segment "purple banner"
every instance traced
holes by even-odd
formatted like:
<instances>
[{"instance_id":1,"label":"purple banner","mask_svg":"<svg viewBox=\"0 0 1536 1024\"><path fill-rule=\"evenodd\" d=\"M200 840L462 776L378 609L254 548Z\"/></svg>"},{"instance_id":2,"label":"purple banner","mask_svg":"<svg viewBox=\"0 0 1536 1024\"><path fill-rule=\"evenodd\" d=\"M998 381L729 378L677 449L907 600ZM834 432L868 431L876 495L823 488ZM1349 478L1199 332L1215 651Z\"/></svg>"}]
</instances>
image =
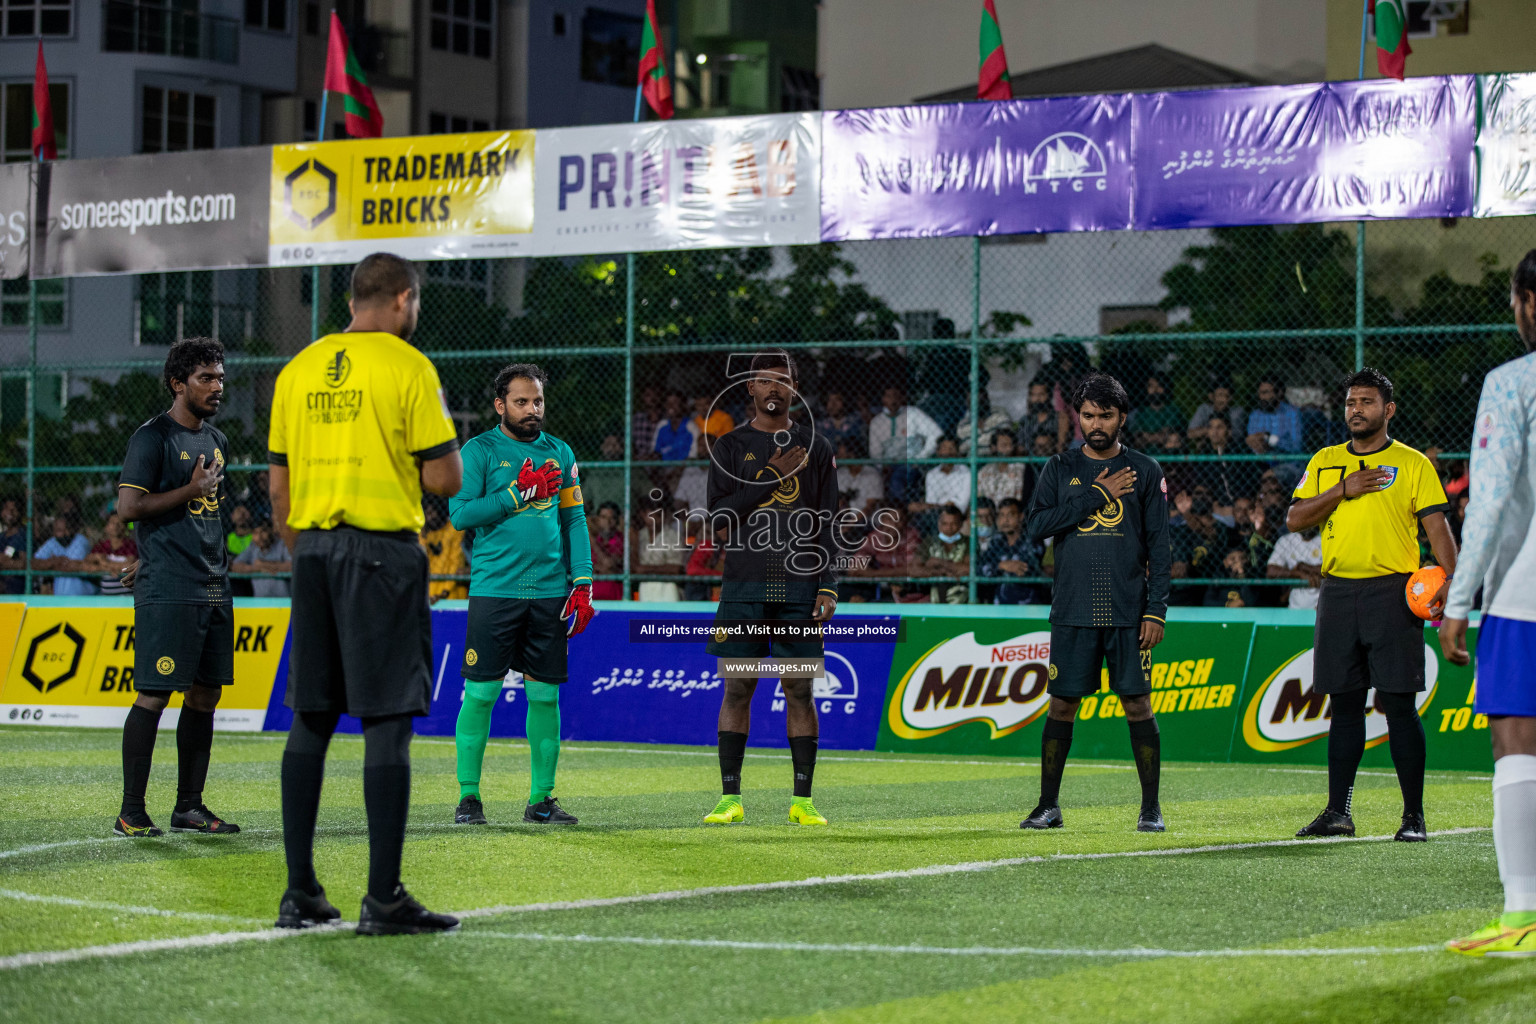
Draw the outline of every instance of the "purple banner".
<instances>
[{"instance_id":1,"label":"purple banner","mask_svg":"<svg viewBox=\"0 0 1536 1024\"><path fill-rule=\"evenodd\" d=\"M822 240L848 240L895 237L980 235L1127 229L1131 222L1131 107L1128 95L1103 96L835 111L823 115Z\"/></svg>"},{"instance_id":2,"label":"purple banner","mask_svg":"<svg viewBox=\"0 0 1536 1024\"><path fill-rule=\"evenodd\" d=\"M1476 81L1471 75L1365 81L1137 95L1134 99L1135 175L1135 228L1156 229L1377 219L1459 217L1472 215L1475 181L1473 147L1476 124Z\"/></svg>"}]
</instances>

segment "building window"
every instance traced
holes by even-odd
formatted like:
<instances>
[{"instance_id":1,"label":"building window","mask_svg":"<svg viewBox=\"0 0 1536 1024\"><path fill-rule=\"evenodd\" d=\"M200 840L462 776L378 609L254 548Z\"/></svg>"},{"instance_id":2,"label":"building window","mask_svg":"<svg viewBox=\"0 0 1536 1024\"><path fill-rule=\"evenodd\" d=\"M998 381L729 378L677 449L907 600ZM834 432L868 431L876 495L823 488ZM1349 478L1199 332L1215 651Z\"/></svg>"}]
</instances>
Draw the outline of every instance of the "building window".
<instances>
[{"instance_id":1,"label":"building window","mask_svg":"<svg viewBox=\"0 0 1536 1024\"><path fill-rule=\"evenodd\" d=\"M143 88L141 153L154 153L216 148L216 104L215 97L178 90L147 86Z\"/></svg>"},{"instance_id":2,"label":"building window","mask_svg":"<svg viewBox=\"0 0 1536 1024\"><path fill-rule=\"evenodd\" d=\"M29 294L27 278L0 280L0 327L26 327L28 322ZM67 296L66 291L67 281L59 278L38 281L38 321L40 327L66 327Z\"/></svg>"},{"instance_id":3,"label":"building window","mask_svg":"<svg viewBox=\"0 0 1536 1024\"><path fill-rule=\"evenodd\" d=\"M558 37L565 37L567 30L567 21L565 13L555 13L553 16L553 34Z\"/></svg>"},{"instance_id":4,"label":"building window","mask_svg":"<svg viewBox=\"0 0 1536 1024\"><path fill-rule=\"evenodd\" d=\"M239 286L226 274L222 297L217 273L208 271L147 274L137 276L135 345L167 346L187 337L210 337L225 344L227 348L240 347L253 330L253 313L250 306L237 301ZM310 276L307 270L303 276L306 281Z\"/></svg>"},{"instance_id":5,"label":"building window","mask_svg":"<svg viewBox=\"0 0 1536 1024\"><path fill-rule=\"evenodd\" d=\"M264 29L276 32L286 32L288 28L287 20L288 0L245 0L245 26L252 28Z\"/></svg>"},{"instance_id":6,"label":"building window","mask_svg":"<svg viewBox=\"0 0 1536 1024\"><path fill-rule=\"evenodd\" d=\"M313 141L317 139L318 123L318 104L312 100L304 100L302 104L302 138L306 141Z\"/></svg>"},{"instance_id":7,"label":"building window","mask_svg":"<svg viewBox=\"0 0 1536 1024\"><path fill-rule=\"evenodd\" d=\"M811 111L819 110L819 80L813 70L784 66L781 73L781 108L782 112Z\"/></svg>"},{"instance_id":8,"label":"building window","mask_svg":"<svg viewBox=\"0 0 1536 1024\"><path fill-rule=\"evenodd\" d=\"M493 0L431 0L430 44L432 48L487 59L492 59Z\"/></svg>"},{"instance_id":9,"label":"building window","mask_svg":"<svg viewBox=\"0 0 1536 1024\"><path fill-rule=\"evenodd\" d=\"M428 284L460 288L481 295L489 302L491 295L491 269L489 260L464 259L460 260L425 262L421 264L423 280Z\"/></svg>"},{"instance_id":10,"label":"building window","mask_svg":"<svg viewBox=\"0 0 1536 1024\"><path fill-rule=\"evenodd\" d=\"M583 15L581 25L580 78L585 81L633 88L638 80L639 51L642 35L642 18L589 7Z\"/></svg>"},{"instance_id":11,"label":"building window","mask_svg":"<svg viewBox=\"0 0 1536 1024\"><path fill-rule=\"evenodd\" d=\"M0 37L67 36L72 33L73 0L7 0L4 7L4 17L0 21Z\"/></svg>"},{"instance_id":12,"label":"building window","mask_svg":"<svg viewBox=\"0 0 1536 1024\"><path fill-rule=\"evenodd\" d=\"M491 131L490 121L480 119L474 119L435 112L430 112L428 119L429 123L428 130L429 134L462 133Z\"/></svg>"},{"instance_id":13,"label":"building window","mask_svg":"<svg viewBox=\"0 0 1536 1024\"><path fill-rule=\"evenodd\" d=\"M320 33L321 15L321 8L319 3L314 0L305 0L305 31L307 35L316 36Z\"/></svg>"},{"instance_id":14,"label":"building window","mask_svg":"<svg viewBox=\"0 0 1536 1024\"><path fill-rule=\"evenodd\" d=\"M0 94L0 124L4 125L3 162L26 162L32 158L31 141L32 85L29 81L25 83L6 83ZM64 158L70 155L70 133L69 84L64 82L49 82L49 94L53 115L58 156Z\"/></svg>"}]
</instances>

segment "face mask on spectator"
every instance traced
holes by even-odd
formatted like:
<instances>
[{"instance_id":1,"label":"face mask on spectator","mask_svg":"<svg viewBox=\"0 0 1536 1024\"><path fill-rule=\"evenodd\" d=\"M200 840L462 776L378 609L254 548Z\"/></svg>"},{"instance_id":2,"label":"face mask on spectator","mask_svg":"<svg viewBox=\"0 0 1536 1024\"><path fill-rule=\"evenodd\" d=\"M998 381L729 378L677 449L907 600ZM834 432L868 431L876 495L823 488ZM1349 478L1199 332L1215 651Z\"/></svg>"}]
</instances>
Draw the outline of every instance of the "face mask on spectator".
<instances>
[{"instance_id":1,"label":"face mask on spectator","mask_svg":"<svg viewBox=\"0 0 1536 1024\"><path fill-rule=\"evenodd\" d=\"M956 542L961 538L961 534L947 534L940 532L938 536L940 540L947 544Z\"/></svg>"},{"instance_id":2,"label":"face mask on spectator","mask_svg":"<svg viewBox=\"0 0 1536 1024\"><path fill-rule=\"evenodd\" d=\"M984 540L990 538L996 531L994 526L983 524L978 524L977 529L978 538Z\"/></svg>"}]
</instances>

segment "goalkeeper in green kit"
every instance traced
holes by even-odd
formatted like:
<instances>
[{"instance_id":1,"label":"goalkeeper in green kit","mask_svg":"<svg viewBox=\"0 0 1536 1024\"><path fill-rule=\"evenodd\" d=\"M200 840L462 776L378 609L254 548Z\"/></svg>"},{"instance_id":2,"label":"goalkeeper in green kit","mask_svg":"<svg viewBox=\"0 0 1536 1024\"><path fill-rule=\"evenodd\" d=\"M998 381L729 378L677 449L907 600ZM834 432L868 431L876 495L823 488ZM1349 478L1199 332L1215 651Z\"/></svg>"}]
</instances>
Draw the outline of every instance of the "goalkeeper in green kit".
<instances>
[{"instance_id":1,"label":"goalkeeper in green kit","mask_svg":"<svg viewBox=\"0 0 1536 1024\"><path fill-rule=\"evenodd\" d=\"M463 485L449 505L454 528L472 532L473 547L466 647L462 667L465 689L456 729L457 766L460 794L455 823L486 824L479 784L492 713L509 669L522 673L528 703L526 725L531 758L531 786L523 821L538 824L574 824L578 819L561 808L553 793L560 746L559 685L567 679L567 638L581 632L592 619L590 544L575 458L569 445L543 431L545 373L536 365L519 363L500 370L494 384L499 425L465 443Z\"/></svg>"}]
</instances>

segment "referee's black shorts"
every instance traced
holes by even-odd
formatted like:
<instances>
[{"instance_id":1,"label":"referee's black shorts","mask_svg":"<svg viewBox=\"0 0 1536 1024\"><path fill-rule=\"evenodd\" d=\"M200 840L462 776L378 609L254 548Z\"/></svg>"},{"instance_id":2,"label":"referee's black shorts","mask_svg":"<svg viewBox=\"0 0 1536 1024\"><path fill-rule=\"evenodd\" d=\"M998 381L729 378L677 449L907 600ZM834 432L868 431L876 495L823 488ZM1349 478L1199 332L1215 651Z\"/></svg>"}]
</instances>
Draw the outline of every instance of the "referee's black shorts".
<instances>
[{"instance_id":1,"label":"referee's black shorts","mask_svg":"<svg viewBox=\"0 0 1536 1024\"><path fill-rule=\"evenodd\" d=\"M1150 651L1140 650L1140 627L1082 627L1052 623L1047 690L1051 696L1069 699L1082 697L1098 692L1102 684L1104 667L1108 668L1108 679L1110 690L1121 697L1145 695L1151 692L1150 668L1151 664Z\"/></svg>"},{"instance_id":2,"label":"referee's black shorts","mask_svg":"<svg viewBox=\"0 0 1536 1024\"><path fill-rule=\"evenodd\" d=\"M561 616L566 597L532 598L469 596L466 647L461 673L464 678L473 681L499 681L512 669L529 679L550 684L564 683L568 678L567 624Z\"/></svg>"},{"instance_id":3,"label":"referee's black shorts","mask_svg":"<svg viewBox=\"0 0 1536 1024\"><path fill-rule=\"evenodd\" d=\"M1323 578L1316 613L1314 640L1314 691L1321 694L1336 694L1372 687L1387 693L1417 693L1426 689L1424 623L1409 608L1404 595L1409 574L1389 574L1384 576L1356 579L1328 576Z\"/></svg>"},{"instance_id":4,"label":"referee's black shorts","mask_svg":"<svg viewBox=\"0 0 1536 1024\"><path fill-rule=\"evenodd\" d=\"M296 712L335 711L362 717L428 714L431 694L431 631L428 598L428 559L413 532L381 533L342 528L301 532L293 555L290 670L285 704Z\"/></svg>"}]
</instances>

